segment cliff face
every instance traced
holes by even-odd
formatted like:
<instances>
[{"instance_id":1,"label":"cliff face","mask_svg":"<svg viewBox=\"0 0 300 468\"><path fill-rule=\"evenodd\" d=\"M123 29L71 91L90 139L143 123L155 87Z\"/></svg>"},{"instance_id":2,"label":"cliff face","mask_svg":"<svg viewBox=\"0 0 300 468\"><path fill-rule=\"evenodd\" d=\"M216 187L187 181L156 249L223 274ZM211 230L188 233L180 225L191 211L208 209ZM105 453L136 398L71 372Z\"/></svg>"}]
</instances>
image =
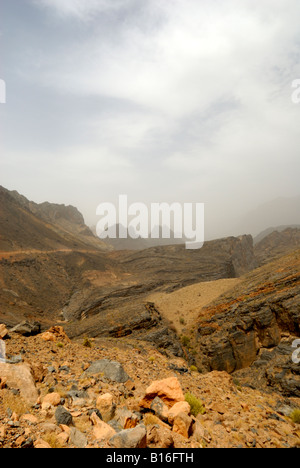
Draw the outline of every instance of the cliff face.
<instances>
[{"instance_id":1,"label":"cliff face","mask_svg":"<svg viewBox=\"0 0 300 468\"><path fill-rule=\"evenodd\" d=\"M263 265L292 251L300 248L300 229L296 227L294 228L289 228L282 230L276 230L272 232L255 245L255 254L259 265Z\"/></svg>"},{"instance_id":2,"label":"cliff face","mask_svg":"<svg viewBox=\"0 0 300 468\"><path fill-rule=\"evenodd\" d=\"M297 251L247 275L240 285L222 297L216 302L201 312L198 320L196 338L201 364L206 370L224 370L230 373L250 367L258 379L265 379L265 385L280 385L296 396L300 395L299 365L296 370L291 358L293 352L292 345L295 338L300 336L300 251ZM279 355L281 360L280 369L284 368L285 372L281 379L276 379L276 372L272 370L272 366L278 366ZM265 372L268 368L270 380ZM249 375L251 381L251 371Z\"/></svg>"},{"instance_id":3,"label":"cliff face","mask_svg":"<svg viewBox=\"0 0 300 468\"><path fill-rule=\"evenodd\" d=\"M9 191L0 186L1 209L0 207L1 238L0 250L23 250L31 248L37 250L68 248L93 248L108 251L109 249L104 243L94 236L90 229L85 225L83 217L76 207L47 203L37 204L29 200L15 191Z\"/></svg>"}]
</instances>

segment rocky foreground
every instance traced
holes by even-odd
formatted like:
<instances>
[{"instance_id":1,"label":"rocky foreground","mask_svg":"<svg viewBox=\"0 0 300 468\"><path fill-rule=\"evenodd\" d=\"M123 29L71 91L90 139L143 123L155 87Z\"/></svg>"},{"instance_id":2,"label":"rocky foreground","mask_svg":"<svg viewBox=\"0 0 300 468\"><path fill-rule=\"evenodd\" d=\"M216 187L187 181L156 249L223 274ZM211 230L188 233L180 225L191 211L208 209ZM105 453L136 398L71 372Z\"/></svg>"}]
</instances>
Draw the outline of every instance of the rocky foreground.
<instances>
[{"instance_id":1,"label":"rocky foreground","mask_svg":"<svg viewBox=\"0 0 300 468\"><path fill-rule=\"evenodd\" d=\"M9 332L0 326L0 332L5 339L6 351L5 362L0 363L0 448L214 448L285 448L300 447L300 425L293 421L292 415L294 410L300 407L300 400L296 398L285 399L277 393L265 393L239 385L228 373L215 371L203 375L188 368L184 360L179 358L171 359L159 353L152 345L124 338L119 340L109 339L70 341L62 328L56 327L44 333L28 337Z\"/></svg>"}]
</instances>

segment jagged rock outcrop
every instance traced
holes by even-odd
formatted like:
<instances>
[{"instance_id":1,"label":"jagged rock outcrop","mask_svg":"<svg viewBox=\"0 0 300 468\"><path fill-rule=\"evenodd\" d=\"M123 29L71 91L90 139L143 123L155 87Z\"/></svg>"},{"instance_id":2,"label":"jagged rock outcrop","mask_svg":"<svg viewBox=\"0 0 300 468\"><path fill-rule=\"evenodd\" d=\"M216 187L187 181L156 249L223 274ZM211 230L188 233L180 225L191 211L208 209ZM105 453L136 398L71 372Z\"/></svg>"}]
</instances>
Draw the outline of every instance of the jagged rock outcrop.
<instances>
[{"instance_id":1,"label":"jagged rock outcrop","mask_svg":"<svg viewBox=\"0 0 300 468\"><path fill-rule=\"evenodd\" d=\"M287 254L290 252L300 248L300 228L298 227L282 229L272 231L258 242L256 244L254 250L257 261L259 265L263 265L269 262Z\"/></svg>"},{"instance_id":2,"label":"jagged rock outcrop","mask_svg":"<svg viewBox=\"0 0 300 468\"><path fill-rule=\"evenodd\" d=\"M28 200L27 198L15 191L10 191L0 186L0 251L41 250L76 249L93 249L105 251L111 250L101 241L93 235L92 231L86 226L82 215L75 207L48 203L37 204Z\"/></svg>"},{"instance_id":3,"label":"jagged rock outcrop","mask_svg":"<svg viewBox=\"0 0 300 468\"><path fill-rule=\"evenodd\" d=\"M276 385L276 369L285 370L284 375L288 377L293 376L295 381L293 385L283 384L293 395L298 395L300 388L299 370L293 364L291 357L293 352L291 347L292 337L300 337L300 250L249 274L240 285L222 297L215 303L202 311L197 324L196 338L200 361L204 369L233 372L250 367L255 369L260 368L264 374L265 384ZM279 365L278 356L282 355L281 349L285 349L285 364L283 368ZM284 339L289 337L289 345L282 348ZM267 367L269 375L266 374Z\"/></svg>"}]
</instances>

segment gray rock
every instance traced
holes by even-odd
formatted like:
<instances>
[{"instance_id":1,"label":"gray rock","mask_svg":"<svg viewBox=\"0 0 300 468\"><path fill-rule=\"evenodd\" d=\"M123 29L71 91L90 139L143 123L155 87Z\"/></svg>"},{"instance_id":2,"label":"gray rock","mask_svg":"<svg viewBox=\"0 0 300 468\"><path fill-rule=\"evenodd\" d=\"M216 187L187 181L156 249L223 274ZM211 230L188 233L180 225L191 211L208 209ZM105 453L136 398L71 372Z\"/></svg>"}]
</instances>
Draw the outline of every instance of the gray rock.
<instances>
[{"instance_id":1,"label":"gray rock","mask_svg":"<svg viewBox=\"0 0 300 468\"><path fill-rule=\"evenodd\" d=\"M72 416L68 410L62 406L59 406L56 411L55 414L55 418L58 425L62 425L61 424L69 426L73 424L73 421Z\"/></svg>"},{"instance_id":2,"label":"gray rock","mask_svg":"<svg viewBox=\"0 0 300 468\"><path fill-rule=\"evenodd\" d=\"M16 333L25 336L33 336L39 334L41 331L41 327L40 323L36 322L31 322L23 321L12 329L9 331L12 333Z\"/></svg>"},{"instance_id":3,"label":"gray rock","mask_svg":"<svg viewBox=\"0 0 300 468\"><path fill-rule=\"evenodd\" d=\"M110 361L105 359L105 360L96 361L92 363L90 367L85 371L84 375L95 374L103 374L105 378L109 379L110 381L120 383L124 383L128 381L129 377L124 370L122 366L119 362L114 361Z\"/></svg>"},{"instance_id":4,"label":"gray rock","mask_svg":"<svg viewBox=\"0 0 300 468\"><path fill-rule=\"evenodd\" d=\"M147 432L145 426L140 425L132 429L124 430L120 432L115 435L110 439L109 444L112 448L128 449L147 448Z\"/></svg>"},{"instance_id":5,"label":"gray rock","mask_svg":"<svg viewBox=\"0 0 300 468\"><path fill-rule=\"evenodd\" d=\"M88 442L87 443L87 439L83 433L74 427L74 428L71 429L70 438L70 443L74 445L79 448L85 448Z\"/></svg>"},{"instance_id":6,"label":"gray rock","mask_svg":"<svg viewBox=\"0 0 300 468\"><path fill-rule=\"evenodd\" d=\"M6 359L6 363L11 364L18 364L23 362L23 359L21 355L20 354L15 356L10 356L8 357L10 358Z\"/></svg>"},{"instance_id":7,"label":"gray rock","mask_svg":"<svg viewBox=\"0 0 300 468\"><path fill-rule=\"evenodd\" d=\"M107 424L111 426L116 432L117 433L121 432L122 430L123 432L123 428L119 421L113 420L112 420L107 423Z\"/></svg>"}]
</instances>

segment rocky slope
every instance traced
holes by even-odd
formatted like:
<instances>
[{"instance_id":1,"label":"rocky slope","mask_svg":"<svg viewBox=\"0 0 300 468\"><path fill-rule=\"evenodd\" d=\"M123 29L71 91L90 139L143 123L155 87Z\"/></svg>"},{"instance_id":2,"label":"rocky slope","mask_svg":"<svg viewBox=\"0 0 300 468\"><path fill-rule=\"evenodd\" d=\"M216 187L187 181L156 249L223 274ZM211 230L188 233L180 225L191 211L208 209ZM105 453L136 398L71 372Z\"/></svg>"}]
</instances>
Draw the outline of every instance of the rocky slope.
<instances>
[{"instance_id":1,"label":"rocky slope","mask_svg":"<svg viewBox=\"0 0 300 468\"><path fill-rule=\"evenodd\" d=\"M291 254L250 273L232 290L222 296L212 304L201 311L195 328L194 341L199 366L208 371L213 370L226 371L230 373L240 371L236 376L252 386L262 388L272 387L284 394L290 396L300 396L300 367L292 362L293 344L294 340L300 336L300 250Z\"/></svg>"},{"instance_id":2,"label":"rocky slope","mask_svg":"<svg viewBox=\"0 0 300 468\"><path fill-rule=\"evenodd\" d=\"M260 242L256 243L254 251L259 265L263 265L268 263L271 261L281 257L286 254L290 252L300 248L300 229L295 227L277 231L277 230L272 231L269 235L265 236Z\"/></svg>"},{"instance_id":3,"label":"rocky slope","mask_svg":"<svg viewBox=\"0 0 300 468\"><path fill-rule=\"evenodd\" d=\"M296 398L285 399L275 393L265 394L253 389L236 385L231 377L225 372L214 372L204 375L191 371L182 359L170 360L160 353L151 345L123 338L117 341L108 339L95 340L90 347L83 346L83 342L71 342L61 329L51 329L47 333L27 338L11 332L5 339L8 363L0 363L0 448L154 448L291 448L300 446L300 426L292 420L293 411L300 403Z\"/></svg>"},{"instance_id":4,"label":"rocky slope","mask_svg":"<svg viewBox=\"0 0 300 468\"><path fill-rule=\"evenodd\" d=\"M28 200L23 196L14 191L10 191L0 186L0 251L44 250L73 249L94 249L108 251L108 247L95 236L85 224L82 216L76 208L70 206L50 204L50 203L37 204Z\"/></svg>"}]
</instances>

